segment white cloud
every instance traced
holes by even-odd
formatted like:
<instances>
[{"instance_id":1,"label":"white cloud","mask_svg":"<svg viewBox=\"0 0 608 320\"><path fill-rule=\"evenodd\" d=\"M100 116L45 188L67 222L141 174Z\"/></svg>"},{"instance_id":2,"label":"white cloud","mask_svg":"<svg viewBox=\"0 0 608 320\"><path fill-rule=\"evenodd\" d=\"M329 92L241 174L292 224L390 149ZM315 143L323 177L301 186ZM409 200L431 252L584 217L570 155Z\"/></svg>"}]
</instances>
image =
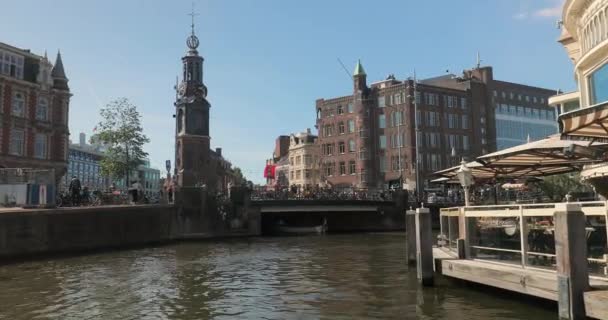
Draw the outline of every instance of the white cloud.
<instances>
[{"instance_id":1,"label":"white cloud","mask_svg":"<svg viewBox=\"0 0 608 320\"><path fill-rule=\"evenodd\" d=\"M514 20L524 20L530 18L542 18L540 19L549 18L557 18L561 17L564 0L555 0L549 1L548 5L544 7L534 10L530 10L528 9L532 2L526 0L520 3L520 11L512 16Z\"/></svg>"},{"instance_id":2,"label":"white cloud","mask_svg":"<svg viewBox=\"0 0 608 320\"><path fill-rule=\"evenodd\" d=\"M534 16L536 17L547 18L558 18L561 16L562 12L562 2L560 1L559 0L558 4L552 7L543 8L538 10L534 12Z\"/></svg>"}]
</instances>

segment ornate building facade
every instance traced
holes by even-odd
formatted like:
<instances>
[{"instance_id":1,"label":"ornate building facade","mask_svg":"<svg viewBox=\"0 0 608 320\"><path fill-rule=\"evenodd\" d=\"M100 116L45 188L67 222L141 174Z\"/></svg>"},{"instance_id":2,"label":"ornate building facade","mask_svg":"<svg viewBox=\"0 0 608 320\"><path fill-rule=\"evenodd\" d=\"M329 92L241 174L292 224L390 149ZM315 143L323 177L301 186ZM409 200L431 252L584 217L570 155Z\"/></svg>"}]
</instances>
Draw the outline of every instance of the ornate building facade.
<instances>
[{"instance_id":1,"label":"ornate building facade","mask_svg":"<svg viewBox=\"0 0 608 320\"><path fill-rule=\"evenodd\" d=\"M15 168L53 169L56 185L66 171L67 163L69 136L68 122L70 95L68 83L60 53L58 53L54 65L47 58L46 54L42 56L34 54L27 50L0 43L0 116L2 127L0 131L0 167Z\"/></svg>"}]
</instances>

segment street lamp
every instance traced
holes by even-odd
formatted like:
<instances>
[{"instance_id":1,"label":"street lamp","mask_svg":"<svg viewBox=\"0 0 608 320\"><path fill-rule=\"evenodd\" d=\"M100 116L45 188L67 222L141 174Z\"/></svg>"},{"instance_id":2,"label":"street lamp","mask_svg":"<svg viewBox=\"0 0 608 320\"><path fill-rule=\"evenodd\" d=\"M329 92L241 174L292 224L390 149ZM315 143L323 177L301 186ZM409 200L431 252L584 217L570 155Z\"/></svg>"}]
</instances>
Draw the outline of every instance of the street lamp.
<instances>
[{"instance_id":1,"label":"street lamp","mask_svg":"<svg viewBox=\"0 0 608 320\"><path fill-rule=\"evenodd\" d=\"M462 186L464 190L465 206L469 207L469 188L473 183L473 176L471 170L467 167L466 163L463 158L461 162L461 166L457 172L457 176L461 185Z\"/></svg>"}]
</instances>

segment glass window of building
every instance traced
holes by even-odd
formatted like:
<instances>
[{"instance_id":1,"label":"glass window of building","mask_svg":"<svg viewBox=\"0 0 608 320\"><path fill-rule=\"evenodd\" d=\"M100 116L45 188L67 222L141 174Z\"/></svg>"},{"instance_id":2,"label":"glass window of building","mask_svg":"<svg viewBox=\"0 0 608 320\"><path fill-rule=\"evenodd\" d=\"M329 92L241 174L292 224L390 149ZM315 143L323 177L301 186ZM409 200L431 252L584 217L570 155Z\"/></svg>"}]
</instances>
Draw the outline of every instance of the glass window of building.
<instances>
[{"instance_id":1,"label":"glass window of building","mask_svg":"<svg viewBox=\"0 0 608 320\"><path fill-rule=\"evenodd\" d=\"M25 134L24 130L18 129L12 129L11 132L9 153L13 155L22 155L24 154L24 150Z\"/></svg>"},{"instance_id":2,"label":"glass window of building","mask_svg":"<svg viewBox=\"0 0 608 320\"><path fill-rule=\"evenodd\" d=\"M350 160L352 161L349 161L349 173L353 175L356 174L356 164L354 160Z\"/></svg>"},{"instance_id":3,"label":"glass window of building","mask_svg":"<svg viewBox=\"0 0 608 320\"><path fill-rule=\"evenodd\" d=\"M26 116L25 115L25 95L21 92L15 92L13 96L11 114L15 116L22 117Z\"/></svg>"},{"instance_id":4,"label":"glass window of building","mask_svg":"<svg viewBox=\"0 0 608 320\"><path fill-rule=\"evenodd\" d=\"M356 150L355 141L353 140L349 140L349 152L355 152Z\"/></svg>"},{"instance_id":5,"label":"glass window of building","mask_svg":"<svg viewBox=\"0 0 608 320\"><path fill-rule=\"evenodd\" d=\"M338 143L339 147L339 152L340 154L344 154L345 152L345 143L342 141L341 141Z\"/></svg>"},{"instance_id":6,"label":"glass window of building","mask_svg":"<svg viewBox=\"0 0 608 320\"><path fill-rule=\"evenodd\" d=\"M386 156L384 155L380 155L378 159L379 163L379 168L380 172L386 172Z\"/></svg>"},{"instance_id":7,"label":"glass window of building","mask_svg":"<svg viewBox=\"0 0 608 320\"><path fill-rule=\"evenodd\" d=\"M386 106L385 103L385 97L383 96L379 96L378 99L378 107L380 108L384 108Z\"/></svg>"},{"instance_id":8,"label":"glass window of building","mask_svg":"<svg viewBox=\"0 0 608 320\"><path fill-rule=\"evenodd\" d=\"M348 103L347 106L347 112L349 113L353 113L353 105L352 103Z\"/></svg>"},{"instance_id":9,"label":"glass window of building","mask_svg":"<svg viewBox=\"0 0 608 320\"><path fill-rule=\"evenodd\" d=\"M510 92L509 97L510 99L514 99L514 93L512 92Z\"/></svg>"},{"instance_id":10,"label":"glass window of building","mask_svg":"<svg viewBox=\"0 0 608 320\"><path fill-rule=\"evenodd\" d=\"M386 149L386 144L387 140L386 139L386 135L380 135L379 138L379 148L382 149Z\"/></svg>"},{"instance_id":11,"label":"glass window of building","mask_svg":"<svg viewBox=\"0 0 608 320\"><path fill-rule=\"evenodd\" d=\"M338 105L337 108L337 113L338 115L342 115L344 112L343 107L342 105Z\"/></svg>"},{"instance_id":12,"label":"glass window of building","mask_svg":"<svg viewBox=\"0 0 608 320\"><path fill-rule=\"evenodd\" d=\"M608 62L592 73L589 78L590 86L590 96L591 104L595 104L603 102L608 101Z\"/></svg>"},{"instance_id":13,"label":"glass window of building","mask_svg":"<svg viewBox=\"0 0 608 320\"><path fill-rule=\"evenodd\" d=\"M468 121L468 116L466 115L462 115L461 118L461 122L462 126L461 124L462 129L467 129L469 128Z\"/></svg>"},{"instance_id":14,"label":"glass window of building","mask_svg":"<svg viewBox=\"0 0 608 320\"><path fill-rule=\"evenodd\" d=\"M345 132L345 126L344 122L340 122L338 126L339 126L339 134L344 134Z\"/></svg>"},{"instance_id":15,"label":"glass window of building","mask_svg":"<svg viewBox=\"0 0 608 320\"><path fill-rule=\"evenodd\" d=\"M339 162L339 169L340 175L345 175L346 173L346 166L345 162Z\"/></svg>"},{"instance_id":16,"label":"glass window of building","mask_svg":"<svg viewBox=\"0 0 608 320\"><path fill-rule=\"evenodd\" d=\"M355 132L355 121L351 119L352 120L348 120L348 132L351 133Z\"/></svg>"},{"instance_id":17,"label":"glass window of building","mask_svg":"<svg viewBox=\"0 0 608 320\"><path fill-rule=\"evenodd\" d=\"M37 158L42 159L46 159L47 157L47 142L48 140L46 135L44 134L37 134L35 135L34 156Z\"/></svg>"},{"instance_id":18,"label":"glass window of building","mask_svg":"<svg viewBox=\"0 0 608 320\"><path fill-rule=\"evenodd\" d=\"M38 99L38 103L36 107L36 120L48 121L48 101L46 98L42 97Z\"/></svg>"},{"instance_id":19,"label":"glass window of building","mask_svg":"<svg viewBox=\"0 0 608 320\"><path fill-rule=\"evenodd\" d=\"M469 142L469 136L463 136L463 149L468 151L470 147Z\"/></svg>"},{"instance_id":20,"label":"glass window of building","mask_svg":"<svg viewBox=\"0 0 608 320\"><path fill-rule=\"evenodd\" d=\"M385 116L384 114L380 114L378 117L378 125L380 129L382 129L386 128L386 121Z\"/></svg>"}]
</instances>

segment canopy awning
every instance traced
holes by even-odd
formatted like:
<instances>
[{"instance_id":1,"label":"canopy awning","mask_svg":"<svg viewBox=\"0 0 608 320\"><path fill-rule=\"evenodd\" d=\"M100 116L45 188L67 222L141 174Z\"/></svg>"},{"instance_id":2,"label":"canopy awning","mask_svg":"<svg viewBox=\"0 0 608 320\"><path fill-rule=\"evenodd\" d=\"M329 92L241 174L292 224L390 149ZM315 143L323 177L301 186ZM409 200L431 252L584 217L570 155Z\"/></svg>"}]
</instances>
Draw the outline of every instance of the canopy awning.
<instances>
[{"instance_id":1,"label":"canopy awning","mask_svg":"<svg viewBox=\"0 0 608 320\"><path fill-rule=\"evenodd\" d=\"M466 164L469 169L470 169L474 179L478 180L493 179L496 175L495 169L485 167L483 164L476 161L474 161ZM435 176L443 177L449 179L446 181L453 181L458 183L457 173L460 168L460 165L438 171L432 174Z\"/></svg>"},{"instance_id":2,"label":"canopy awning","mask_svg":"<svg viewBox=\"0 0 608 320\"><path fill-rule=\"evenodd\" d=\"M607 102L584 108L561 114L558 118L558 120L560 127L560 131L564 137L571 139L590 140L595 140L603 142L608 142L608 101Z\"/></svg>"},{"instance_id":3,"label":"canopy awning","mask_svg":"<svg viewBox=\"0 0 608 320\"><path fill-rule=\"evenodd\" d=\"M601 155L608 148L608 144L596 144L592 145L588 142L582 141L566 140L562 140L559 134L555 134L544 139L516 146L478 157L477 161L487 166L496 167L513 167L517 169L522 166L532 169L540 175L545 175L578 170L585 164L600 160Z\"/></svg>"}]
</instances>

